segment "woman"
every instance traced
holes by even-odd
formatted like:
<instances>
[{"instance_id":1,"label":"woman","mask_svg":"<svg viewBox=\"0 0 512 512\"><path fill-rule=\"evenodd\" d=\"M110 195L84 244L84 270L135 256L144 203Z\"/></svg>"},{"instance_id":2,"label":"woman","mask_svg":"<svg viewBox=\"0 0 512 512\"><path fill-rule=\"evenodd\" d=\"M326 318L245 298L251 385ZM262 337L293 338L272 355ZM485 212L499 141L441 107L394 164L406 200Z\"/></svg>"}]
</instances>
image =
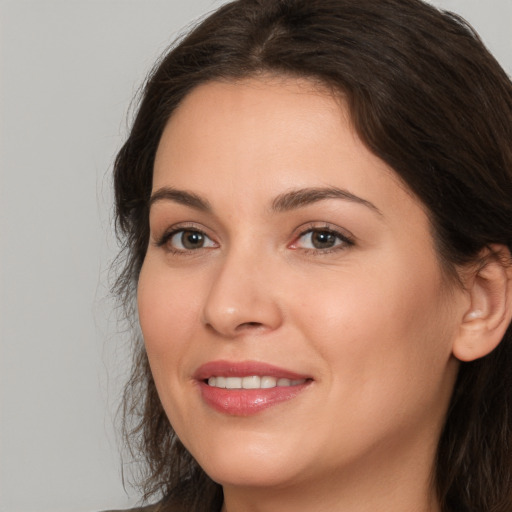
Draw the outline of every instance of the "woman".
<instances>
[{"instance_id":1,"label":"woman","mask_svg":"<svg viewBox=\"0 0 512 512\"><path fill-rule=\"evenodd\" d=\"M512 223L512 84L464 20L416 0L238 0L219 8L165 55L149 78L129 138L117 157L115 169L116 213L128 257L117 290L130 308L136 298L143 340L136 347L133 374L125 395L125 414L138 420L127 434L146 462L145 495L163 497L155 510L226 511L503 511L512 511L511 407Z\"/></svg>"}]
</instances>

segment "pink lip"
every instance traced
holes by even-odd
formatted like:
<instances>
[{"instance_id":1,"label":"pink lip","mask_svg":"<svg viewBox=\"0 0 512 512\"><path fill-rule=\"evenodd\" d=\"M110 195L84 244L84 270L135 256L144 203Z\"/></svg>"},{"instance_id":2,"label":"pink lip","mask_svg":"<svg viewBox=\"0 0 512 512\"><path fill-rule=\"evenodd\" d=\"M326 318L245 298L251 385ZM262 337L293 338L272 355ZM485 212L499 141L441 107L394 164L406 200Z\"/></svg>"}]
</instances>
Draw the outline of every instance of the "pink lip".
<instances>
[{"instance_id":1,"label":"pink lip","mask_svg":"<svg viewBox=\"0 0 512 512\"><path fill-rule=\"evenodd\" d=\"M225 414L239 416L246 416L253 415L280 403L294 398L312 383L310 376L300 374L268 364L253 361L233 362L220 360L207 363L203 365L195 372L194 377L198 382L202 397L205 403L214 409ZM209 386L206 381L213 376L242 377L251 375L270 376L277 378L286 378L292 380L306 379L306 383L293 386L278 386L266 389L242 389L230 390Z\"/></svg>"},{"instance_id":2,"label":"pink lip","mask_svg":"<svg viewBox=\"0 0 512 512\"><path fill-rule=\"evenodd\" d=\"M193 377L198 380L206 380L212 376L242 377L255 375L262 376L271 376L277 378L287 378L291 380L308 379L309 376L296 373L288 370L264 363L253 361L232 362L232 361L219 360L206 363L199 367Z\"/></svg>"}]
</instances>

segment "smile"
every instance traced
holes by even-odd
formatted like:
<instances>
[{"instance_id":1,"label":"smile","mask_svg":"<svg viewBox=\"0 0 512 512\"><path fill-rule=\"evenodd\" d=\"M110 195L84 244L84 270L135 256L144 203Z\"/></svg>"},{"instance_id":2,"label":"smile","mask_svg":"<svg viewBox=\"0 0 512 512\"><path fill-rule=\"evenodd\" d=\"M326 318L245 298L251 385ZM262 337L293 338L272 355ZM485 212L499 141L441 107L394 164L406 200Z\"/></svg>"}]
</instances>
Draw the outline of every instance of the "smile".
<instances>
[{"instance_id":1,"label":"smile","mask_svg":"<svg viewBox=\"0 0 512 512\"><path fill-rule=\"evenodd\" d=\"M298 379L278 378L271 376L265 376L251 375L253 376L237 377L213 376L208 379L208 386L224 389L268 389L278 387L284 387L297 386L305 383L307 379Z\"/></svg>"},{"instance_id":2,"label":"smile","mask_svg":"<svg viewBox=\"0 0 512 512\"><path fill-rule=\"evenodd\" d=\"M193 375L193 379L197 383L203 403L207 406L223 414L231 416L251 416L262 412L279 404L293 400L307 390L313 383L311 376L269 364L255 361L232 361L218 360L206 363L199 367Z\"/></svg>"}]
</instances>

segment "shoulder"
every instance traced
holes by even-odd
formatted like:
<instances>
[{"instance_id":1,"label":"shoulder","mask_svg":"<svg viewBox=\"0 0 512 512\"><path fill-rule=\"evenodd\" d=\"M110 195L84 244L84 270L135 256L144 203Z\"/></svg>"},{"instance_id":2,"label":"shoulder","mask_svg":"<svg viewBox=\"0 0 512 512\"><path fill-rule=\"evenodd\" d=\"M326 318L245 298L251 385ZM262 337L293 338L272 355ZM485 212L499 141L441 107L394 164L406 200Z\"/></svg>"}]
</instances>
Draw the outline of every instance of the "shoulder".
<instances>
[{"instance_id":1,"label":"shoulder","mask_svg":"<svg viewBox=\"0 0 512 512\"><path fill-rule=\"evenodd\" d=\"M117 509L105 510L101 512L185 512L190 511L190 506L177 499L172 500L164 499L154 504L140 506L138 507L127 509ZM215 508L215 510L220 510L220 505L219 508Z\"/></svg>"},{"instance_id":2,"label":"shoulder","mask_svg":"<svg viewBox=\"0 0 512 512\"><path fill-rule=\"evenodd\" d=\"M161 503L139 507L129 509L117 510L106 510L102 512L164 512L164 509Z\"/></svg>"}]
</instances>

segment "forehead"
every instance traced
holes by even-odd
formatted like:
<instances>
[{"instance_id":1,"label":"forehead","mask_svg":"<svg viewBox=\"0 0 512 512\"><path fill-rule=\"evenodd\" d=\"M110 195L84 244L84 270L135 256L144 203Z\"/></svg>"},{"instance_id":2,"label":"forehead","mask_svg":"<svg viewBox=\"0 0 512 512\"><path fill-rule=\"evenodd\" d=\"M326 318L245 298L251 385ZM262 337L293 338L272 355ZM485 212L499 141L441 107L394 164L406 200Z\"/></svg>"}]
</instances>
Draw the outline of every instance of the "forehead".
<instances>
[{"instance_id":1,"label":"forehead","mask_svg":"<svg viewBox=\"0 0 512 512\"><path fill-rule=\"evenodd\" d=\"M361 195L385 195L382 199L397 203L406 194L411 202L418 203L395 173L389 167L366 148L353 128L348 111L342 99L316 83L302 79L267 77L233 82L210 82L195 88L182 102L168 122L161 139L155 160L153 190L166 186L187 189L191 188L200 195L219 197L228 194L233 203L242 197L245 204L253 198L260 201L291 188L306 187L336 186Z\"/></svg>"},{"instance_id":2,"label":"forehead","mask_svg":"<svg viewBox=\"0 0 512 512\"><path fill-rule=\"evenodd\" d=\"M248 152L251 148L269 156L274 152L284 155L287 146L304 139L312 142L319 137L325 139L333 129L333 120L336 125L347 116L345 106L330 93L309 81L304 80L266 77L232 82L210 82L199 86L186 96L170 118L160 142L156 159L164 152L177 154L185 141L188 145L197 144L202 152L195 155L200 158L213 152L232 158L237 148L243 146L248 160L253 155ZM194 158L193 154L187 154L187 158Z\"/></svg>"}]
</instances>

